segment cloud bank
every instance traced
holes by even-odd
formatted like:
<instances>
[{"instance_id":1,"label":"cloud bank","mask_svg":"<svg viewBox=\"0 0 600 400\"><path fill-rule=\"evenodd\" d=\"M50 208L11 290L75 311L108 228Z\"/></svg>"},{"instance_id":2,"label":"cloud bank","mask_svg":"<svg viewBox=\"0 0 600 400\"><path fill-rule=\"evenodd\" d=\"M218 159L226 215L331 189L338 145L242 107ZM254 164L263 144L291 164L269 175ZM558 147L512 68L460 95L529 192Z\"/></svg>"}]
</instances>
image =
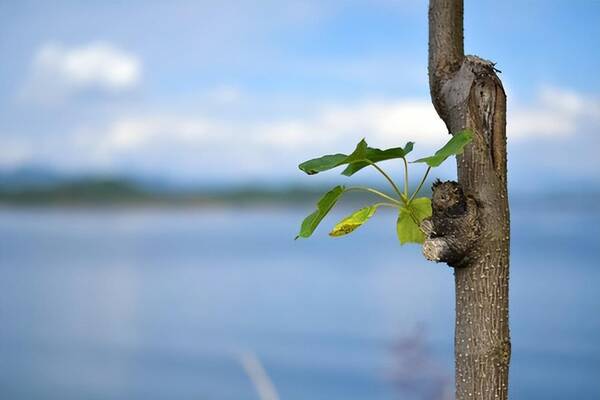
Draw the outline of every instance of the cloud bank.
<instances>
[{"instance_id":1,"label":"cloud bank","mask_svg":"<svg viewBox=\"0 0 600 400\"><path fill-rule=\"evenodd\" d=\"M6 146L0 152L0 165L15 165L29 162L42 163L78 170L132 170L154 175L166 174L194 180L240 178L257 179L295 175L297 162L321 154L350 151L363 136L373 147L388 147L401 145L410 140L417 141L415 155L426 155L447 140L446 129L428 99L376 98L320 104L311 111L284 117L273 114L248 119L244 107L257 101L252 95L230 86L209 90L203 100L227 107L225 115L197 112L181 112L165 109L159 112L122 113L102 122L75 128L66 134L44 139L45 145L15 136L4 138ZM531 103L512 102L509 111L508 135L509 145L522 147L534 143L538 149L555 145L565 139L598 129L600 125L600 101L572 91L549 86L541 88ZM103 75L83 74L82 81L118 86L131 84L131 80L122 78L108 78Z\"/></svg>"}]
</instances>

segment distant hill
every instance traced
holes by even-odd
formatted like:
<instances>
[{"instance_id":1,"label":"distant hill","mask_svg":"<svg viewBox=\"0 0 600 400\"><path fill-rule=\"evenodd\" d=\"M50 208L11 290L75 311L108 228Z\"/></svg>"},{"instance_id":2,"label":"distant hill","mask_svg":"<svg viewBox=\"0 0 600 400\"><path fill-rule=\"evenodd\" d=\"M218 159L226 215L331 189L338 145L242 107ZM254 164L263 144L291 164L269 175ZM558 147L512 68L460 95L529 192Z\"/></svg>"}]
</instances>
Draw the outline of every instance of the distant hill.
<instances>
[{"instance_id":1,"label":"distant hill","mask_svg":"<svg viewBox=\"0 0 600 400\"><path fill-rule=\"evenodd\" d=\"M205 206L226 204L245 205L261 205L305 203L314 204L330 186L268 186L257 184L249 184L233 186L179 185L159 179L94 176L71 176L35 167L28 167L10 171L0 171L0 205L21 206L146 206ZM600 210L600 190L589 189L585 192L565 193L547 193L511 194L511 204L520 207L550 207L556 209L584 208L590 211ZM375 199L372 195L355 192L341 199L343 204L352 205L362 205ZM423 196L430 196L430 185L426 184L422 192Z\"/></svg>"},{"instance_id":2,"label":"distant hill","mask_svg":"<svg viewBox=\"0 0 600 400\"><path fill-rule=\"evenodd\" d=\"M66 175L42 167L34 166L25 166L14 169L6 170L0 170L0 188L5 189L21 189L39 187L45 187L55 185L68 179Z\"/></svg>"},{"instance_id":3,"label":"distant hill","mask_svg":"<svg viewBox=\"0 0 600 400\"><path fill-rule=\"evenodd\" d=\"M281 186L273 187L257 184L248 184L233 186L182 185L172 183L167 180L145 177L133 178L86 175L73 176L34 166L29 166L9 171L0 171L0 204L17 206L74 205L90 205L95 206L118 205L184 205L199 206L215 204L258 204L315 202L329 187ZM359 193L353 193L347 201L360 200L367 197Z\"/></svg>"},{"instance_id":4,"label":"distant hill","mask_svg":"<svg viewBox=\"0 0 600 400\"><path fill-rule=\"evenodd\" d=\"M53 184L46 183L42 185L28 185L5 186L0 189L0 202L18 205L45 204L104 203L116 203L146 201L156 196L141 190L134 184L125 180L113 179L87 179L67 182L60 182Z\"/></svg>"},{"instance_id":5,"label":"distant hill","mask_svg":"<svg viewBox=\"0 0 600 400\"><path fill-rule=\"evenodd\" d=\"M40 174L38 179L17 180L13 178L0 181L0 204L7 204L21 206L44 205L132 205L136 204L149 205L205 205L227 203L243 204L250 203L298 202L315 201L327 189L323 188L288 187L276 189L250 186L226 188L190 187L175 189L166 185L149 185L147 181L142 182L116 177L112 178L92 177L69 179L63 177L48 175L48 179L42 179Z\"/></svg>"}]
</instances>

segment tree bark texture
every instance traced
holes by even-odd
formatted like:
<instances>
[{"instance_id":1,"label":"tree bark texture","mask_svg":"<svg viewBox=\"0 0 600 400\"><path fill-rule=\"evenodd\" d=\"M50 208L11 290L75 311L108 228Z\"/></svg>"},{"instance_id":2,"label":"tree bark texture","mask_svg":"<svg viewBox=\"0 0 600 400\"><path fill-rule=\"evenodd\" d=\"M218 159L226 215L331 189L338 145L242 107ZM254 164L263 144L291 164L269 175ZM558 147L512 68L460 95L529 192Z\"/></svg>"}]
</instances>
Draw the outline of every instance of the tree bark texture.
<instances>
[{"instance_id":1,"label":"tree bark texture","mask_svg":"<svg viewBox=\"0 0 600 400\"><path fill-rule=\"evenodd\" d=\"M422 225L427 237L422 250L428 259L445 263L454 268L456 291L455 359L456 399L501 400L508 398L508 375L511 350L509 328L508 288L509 270L509 212L507 192L506 149L506 96L501 82L492 63L475 56L465 56L463 46L463 0L430 0L429 13L429 76L431 97L436 110L452 134L468 128L473 131L473 140L457 158L458 182L438 182L434 185L432 202L433 216Z\"/></svg>"}]
</instances>

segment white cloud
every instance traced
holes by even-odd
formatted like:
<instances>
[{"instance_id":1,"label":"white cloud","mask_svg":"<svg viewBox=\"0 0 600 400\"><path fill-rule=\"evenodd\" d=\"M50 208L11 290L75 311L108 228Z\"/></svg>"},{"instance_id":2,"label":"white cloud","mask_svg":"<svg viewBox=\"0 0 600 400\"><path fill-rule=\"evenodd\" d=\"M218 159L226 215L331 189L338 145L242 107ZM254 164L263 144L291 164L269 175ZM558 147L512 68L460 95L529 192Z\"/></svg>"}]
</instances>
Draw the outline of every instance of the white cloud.
<instances>
[{"instance_id":1,"label":"white cloud","mask_svg":"<svg viewBox=\"0 0 600 400\"><path fill-rule=\"evenodd\" d=\"M109 43L98 42L79 47L69 48L59 44L48 43L42 46L36 53L32 63L30 75L21 93L23 98L45 103L59 102L74 94L85 91L94 90L110 93L119 93L133 88L139 84L142 72L141 61L134 55L119 49Z\"/></svg>"},{"instance_id":2,"label":"white cloud","mask_svg":"<svg viewBox=\"0 0 600 400\"><path fill-rule=\"evenodd\" d=\"M281 121L271 121L263 124L257 131L259 142L284 149L300 149L304 147L315 148L315 144L323 147L336 144L348 147L348 143L364 137L375 146L390 147L411 140L427 145L443 142L447 130L428 100L368 100L351 104L326 105L316 115Z\"/></svg>"},{"instance_id":3,"label":"white cloud","mask_svg":"<svg viewBox=\"0 0 600 400\"><path fill-rule=\"evenodd\" d=\"M508 123L507 131L509 139L527 139L541 137L545 137L549 139L553 137L563 137L575 134L585 120L600 120L600 101L569 90L548 86L540 89L534 102L526 105L509 103L509 113L507 117Z\"/></svg>"},{"instance_id":4,"label":"white cloud","mask_svg":"<svg viewBox=\"0 0 600 400\"><path fill-rule=\"evenodd\" d=\"M138 117L121 119L116 121L111 125L103 142L105 150L118 152L123 151L135 151L135 149L150 145L154 142L160 142L165 141L178 142L183 145L191 143L200 143L210 138L211 134L215 133L216 126L210 121L183 117L163 116L142 118Z\"/></svg>"}]
</instances>

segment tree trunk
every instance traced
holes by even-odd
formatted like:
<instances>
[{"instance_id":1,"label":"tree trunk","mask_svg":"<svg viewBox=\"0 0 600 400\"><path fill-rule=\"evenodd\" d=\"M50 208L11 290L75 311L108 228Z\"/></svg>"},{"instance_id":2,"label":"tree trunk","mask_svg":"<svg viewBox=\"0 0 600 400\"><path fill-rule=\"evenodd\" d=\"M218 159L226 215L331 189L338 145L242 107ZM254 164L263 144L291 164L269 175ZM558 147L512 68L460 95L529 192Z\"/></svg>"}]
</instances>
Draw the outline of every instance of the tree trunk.
<instances>
[{"instance_id":1,"label":"tree trunk","mask_svg":"<svg viewBox=\"0 0 600 400\"><path fill-rule=\"evenodd\" d=\"M457 159L458 183L452 182L434 184L432 219L423 227L428 235L422 251L428 259L445 262L454 269L456 290L455 358L456 399L501 400L508 398L508 374L511 351L509 329L508 304L509 248L509 213L507 193L506 150L506 96L493 63L474 56L465 56L463 46L463 0L430 0L429 13L429 77L432 102L451 134L467 129L473 130L473 141Z\"/></svg>"}]
</instances>

